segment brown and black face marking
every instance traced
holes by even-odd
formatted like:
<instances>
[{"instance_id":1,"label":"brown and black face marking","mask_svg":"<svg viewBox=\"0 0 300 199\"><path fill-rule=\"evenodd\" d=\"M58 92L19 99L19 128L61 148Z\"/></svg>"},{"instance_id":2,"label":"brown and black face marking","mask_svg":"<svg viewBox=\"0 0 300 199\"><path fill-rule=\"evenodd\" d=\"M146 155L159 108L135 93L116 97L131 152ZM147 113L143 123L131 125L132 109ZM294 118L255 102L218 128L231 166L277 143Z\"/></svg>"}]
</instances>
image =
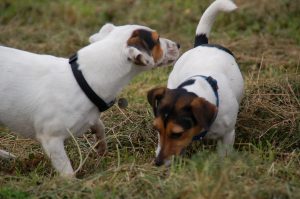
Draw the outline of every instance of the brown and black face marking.
<instances>
[{"instance_id":1,"label":"brown and black face marking","mask_svg":"<svg viewBox=\"0 0 300 199\"><path fill-rule=\"evenodd\" d=\"M161 149L155 161L157 166L164 164L164 161L169 159L173 155L180 155L184 149L190 144L194 136L198 134L204 129L207 129L213 121L217 110L217 107L204 99L199 97L192 93L188 92L184 89L169 89L161 87L153 89L148 92L148 101L153 108L155 118L153 124L155 129L159 131Z\"/></svg>"},{"instance_id":2,"label":"brown and black face marking","mask_svg":"<svg viewBox=\"0 0 300 199\"><path fill-rule=\"evenodd\" d=\"M159 36L157 32L153 32L146 30L142 29L138 29L133 32L131 36L127 42L128 46L131 46L136 48L143 52L145 52L149 55L153 57L155 63L162 58L163 54L163 51L160 45L160 43ZM135 64L140 65L145 65L139 59L138 57L136 61L135 59Z\"/></svg>"}]
</instances>

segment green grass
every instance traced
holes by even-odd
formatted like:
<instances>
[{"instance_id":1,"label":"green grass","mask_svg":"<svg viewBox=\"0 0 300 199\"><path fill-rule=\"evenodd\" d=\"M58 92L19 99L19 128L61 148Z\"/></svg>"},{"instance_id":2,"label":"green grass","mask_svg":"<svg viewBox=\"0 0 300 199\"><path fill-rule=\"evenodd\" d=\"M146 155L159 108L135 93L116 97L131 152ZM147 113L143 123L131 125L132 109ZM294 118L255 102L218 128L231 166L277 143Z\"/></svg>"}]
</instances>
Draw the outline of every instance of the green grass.
<instances>
[{"instance_id":1,"label":"green grass","mask_svg":"<svg viewBox=\"0 0 300 199\"><path fill-rule=\"evenodd\" d=\"M61 179L57 175L37 142L10 134L8 129L0 127L0 149L8 150L18 156L18 160L10 161L0 160L0 199L5 198L267 198L300 198L300 77L299 73L300 57L300 4L298 0L258 0L248 1L236 0L240 10L230 14L221 14L214 26L210 39L211 43L218 43L230 48L235 54L246 81L246 91L237 122L237 135L234 154L222 160L216 155L214 142L196 143L189 148L185 157L175 159L171 169L153 167L152 162L157 141L156 134L151 125L153 117L150 106L146 103L146 91L156 86L166 85L168 75L172 68L168 67L149 71L136 77L121 95L129 100L129 109L121 110L116 107L102 115L106 126L109 155L100 158L91 148L95 141L90 133L76 139L80 147L79 152L73 140L68 140L66 147L74 168L78 168L80 164L79 156L81 152L85 161L77 174L78 179L70 180ZM198 20L210 1L206 0L154 0L148 1L126 0L104 0L100 2L89 0L58 0L54 1L14 0L0 0L0 44L29 51L67 57L88 43L88 37L99 30L104 23L112 22L118 25L130 23L136 23L149 26L157 30L162 36L171 38L181 43L184 51L192 47L193 37Z\"/></svg>"}]
</instances>

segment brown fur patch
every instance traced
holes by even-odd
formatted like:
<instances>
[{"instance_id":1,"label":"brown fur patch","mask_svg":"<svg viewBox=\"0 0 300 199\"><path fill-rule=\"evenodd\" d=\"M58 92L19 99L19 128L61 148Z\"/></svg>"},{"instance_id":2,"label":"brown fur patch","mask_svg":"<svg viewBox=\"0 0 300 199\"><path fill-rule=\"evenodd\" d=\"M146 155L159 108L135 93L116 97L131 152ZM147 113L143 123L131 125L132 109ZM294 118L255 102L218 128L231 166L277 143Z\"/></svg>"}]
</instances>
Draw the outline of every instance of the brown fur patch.
<instances>
[{"instance_id":1,"label":"brown fur patch","mask_svg":"<svg viewBox=\"0 0 300 199\"><path fill-rule=\"evenodd\" d=\"M141 30L135 30L132 34L130 38L128 39L127 44L129 46L131 46L139 48L143 47L144 43L143 45L143 42L139 36L140 33L138 32Z\"/></svg>"},{"instance_id":2,"label":"brown fur patch","mask_svg":"<svg viewBox=\"0 0 300 199\"><path fill-rule=\"evenodd\" d=\"M164 123L161 117L158 117L154 119L153 125L157 131L158 130L160 132L164 130Z\"/></svg>"},{"instance_id":3,"label":"brown fur patch","mask_svg":"<svg viewBox=\"0 0 300 199\"><path fill-rule=\"evenodd\" d=\"M161 44L156 44L152 51L152 55L155 62L156 64L163 56L163 51L160 45Z\"/></svg>"},{"instance_id":4,"label":"brown fur patch","mask_svg":"<svg viewBox=\"0 0 300 199\"><path fill-rule=\"evenodd\" d=\"M163 55L163 51L160 45L159 38L159 34L156 32L152 32L152 39L156 44L152 50L152 55L154 59L155 63L156 62L161 59Z\"/></svg>"},{"instance_id":5,"label":"brown fur patch","mask_svg":"<svg viewBox=\"0 0 300 199\"><path fill-rule=\"evenodd\" d=\"M154 41L158 42L159 38L159 34L156 32L152 32L152 37L153 41Z\"/></svg>"},{"instance_id":6,"label":"brown fur patch","mask_svg":"<svg viewBox=\"0 0 300 199\"><path fill-rule=\"evenodd\" d=\"M179 155L185 147L186 147L190 144L194 136L200 133L204 129L208 128L215 116L217 110L216 106L210 103L203 98L198 97L194 94L190 93L183 89L175 89L157 88L159 89L154 89L148 93L148 98L152 99L151 106L155 105L152 100L157 96L161 97L159 106L155 108L156 112L156 117L154 121L155 128L159 131L160 135L161 151L157 159L158 162L168 159L171 155Z\"/></svg>"},{"instance_id":7,"label":"brown fur patch","mask_svg":"<svg viewBox=\"0 0 300 199\"><path fill-rule=\"evenodd\" d=\"M177 133L178 134L183 132L184 130L182 126L175 124L172 125L174 126L170 129L172 129L172 133Z\"/></svg>"},{"instance_id":8,"label":"brown fur patch","mask_svg":"<svg viewBox=\"0 0 300 199\"><path fill-rule=\"evenodd\" d=\"M197 119L201 126L207 130L215 118L217 111L217 107L204 99L205 98L197 98L193 100L191 104L193 113L194 113L196 119Z\"/></svg>"},{"instance_id":9,"label":"brown fur patch","mask_svg":"<svg viewBox=\"0 0 300 199\"><path fill-rule=\"evenodd\" d=\"M135 47L140 50L146 52L154 58L155 63L162 58L163 54L163 51L160 45L159 38L159 36L157 32L151 32L146 30L140 29L138 29L133 32L131 36L128 40L127 43L128 46L132 46Z\"/></svg>"},{"instance_id":10,"label":"brown fur patch","mask_svg":"<svg viewBox=\"0 0 300 199\"><path fill-rule=\"evenodd\" d=\"M175 128L180 128L180 126L172 121L169 122L168 122L166 130L164 134L166 135L162 136L161 137L162 141L161 139L162 148L161 152L163 153L163 158L164 156L167 160L170 156L175 155L180 155L183 149L187 147L190 143L193 137L198 133L199 133L199 129L201 129L201 127L197 126L193 128L187 130L185 129L182 134L178 139L172 139L172 133L177 133L173 131L177 129ZM183 130L182 126L181 129Z\"/></svg>"}]
</instances>

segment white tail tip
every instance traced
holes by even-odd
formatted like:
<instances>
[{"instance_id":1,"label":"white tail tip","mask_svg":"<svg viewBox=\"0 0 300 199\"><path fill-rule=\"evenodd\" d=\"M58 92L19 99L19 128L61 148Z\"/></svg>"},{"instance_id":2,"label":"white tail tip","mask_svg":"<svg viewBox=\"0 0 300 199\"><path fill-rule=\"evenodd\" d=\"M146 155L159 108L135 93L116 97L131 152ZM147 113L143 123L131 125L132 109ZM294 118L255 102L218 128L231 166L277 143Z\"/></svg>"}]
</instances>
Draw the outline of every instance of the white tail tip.
<instances>
[{"instance_id":1,"label":"white tail tip","mask_svg":"<svg viewBox=\"0 0 300 199\"><path fill-rule=\"evenodd\" d=\"M221 10L225 12L230 12L235 10L236 9L237 9L236 3L235 5L231 0L216 0L216 2L220 5L217 7L220 7L220 11Z\"/></svg>"},{"instance_id":2,"label":"white tail tip","mask_svg":"<svg viewBox=\"0 0 300 199\"><path fill-rule=\"evenodd\" d=\"M223 12L230 12L238 8L237 7L231 0L216 0L208 7L202 16L197 27L196 33L196 37L195 46L196 46L207 43L208 42L208 38L213 24L215 20L218 13L222 11Z\"/></svg>"}]
</instances>

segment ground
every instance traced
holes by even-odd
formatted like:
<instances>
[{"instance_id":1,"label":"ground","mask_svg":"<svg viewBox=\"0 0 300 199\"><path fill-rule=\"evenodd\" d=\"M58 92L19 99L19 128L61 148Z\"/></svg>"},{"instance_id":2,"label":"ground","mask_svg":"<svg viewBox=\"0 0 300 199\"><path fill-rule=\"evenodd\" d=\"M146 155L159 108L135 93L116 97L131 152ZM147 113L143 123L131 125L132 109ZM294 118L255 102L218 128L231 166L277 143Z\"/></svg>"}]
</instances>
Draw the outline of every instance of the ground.
<instances>
[{"instance_id":1,"label":"ground","mask_svg":"<svg viewBox=\"0 0 300 199\"><path fill-rule=\"evenodd\" d=\"M77 179L69 180L60 178L54 170L37 142L17 136L4 127L0 128L0 149L8 150L19 157L14 161L0 160L0 198L159 198L300 198L300 77L299 73L300 57L300 0L254 0L250 1L236 0L239 9L233 13L220 15L213 28L210 41L228 47L236 56L246 82L246 90L238 118L235 152L225 159L220 159L215 151L215 144L211 142L193 144L185 157L174 159L171 169L154 167L152 163L157 140L156 134L151 125L153 117L150 106L146 103L146 92L153 87L166 85L167 77L173 66L150 71L136 77L120 96L128 99L130 105L124 111L116 106L102 115L106 128L109 153L104 157L99 157L91 147L95 143L92 135L88 133L74 140L69 139L66 146L74 168L78 170ZM111 22L119 25L133 23L145 25L157 30L162 36L171 38L181 44L183 52L192 47L195 31L199 18L210 1L206 0L153 0L149 1L129 0L105 0L101 1L77 0L36 1L31 0L0 0L0 45L8 46L38 53L42 53L65 57L69 56L88 43L88 37L99 30L104 23Z\"/></svg>"}]
</instances>

